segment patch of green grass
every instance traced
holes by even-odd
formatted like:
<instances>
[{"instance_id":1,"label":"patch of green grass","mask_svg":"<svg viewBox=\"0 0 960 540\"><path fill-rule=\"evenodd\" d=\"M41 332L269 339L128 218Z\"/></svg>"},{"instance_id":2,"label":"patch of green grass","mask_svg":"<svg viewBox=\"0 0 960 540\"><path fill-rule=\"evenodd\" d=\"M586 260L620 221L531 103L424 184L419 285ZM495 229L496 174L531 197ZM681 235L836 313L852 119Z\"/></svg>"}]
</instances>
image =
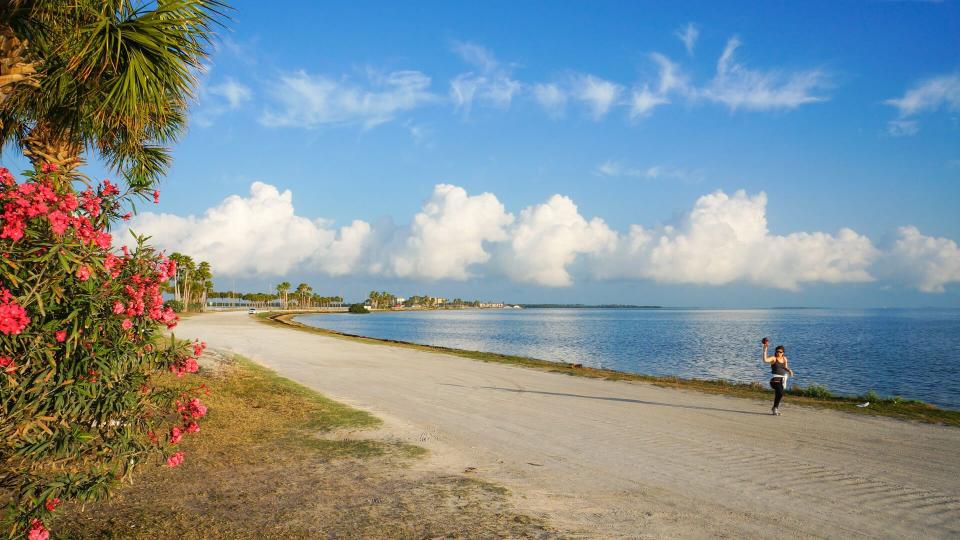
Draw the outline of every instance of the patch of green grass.
<instances>
[{"instance_id":1,"label":"patch of green grass","mask_svg":"<svg viewBox=\"0 0 960 540\"><path fill-rule=\"evenodd\" d=\"M458 477L410 469L411 459L425 454L425 449L406 443L361 438L360 430L381 424L375 417L330 400L240 357L201 371L200 376L209 394L199 391L209 411L198 434L186 436L176 449L186 453L186 461L174 470L159 463L142 467L133 484L118 486L112 498L84 507L66 502L47 524L57 538L89 539L196 540L227 538L538 538L549 534L542 522L517 514L494 488L461 482ZM157 384L175 380L172 375L164 375Z\"/></svg>"},{"instance_id":2,"label":"patch of green grass","mask_svg":"<svg viewBox=\"0 0 960 540\"><path fill-rule=\"evenodd\" d=\"M757 383L739 383L720 380L686 379L675 377L634 374L605 369L578 367L572 364L519 356L424 345L394 340L372 338L308 326L293 320L300 312L257 314L261 322L337 338L373 344L386 345L457 356L481 361L513 365L544 371L584 377L643 382L663 387L678 388L752 399L771 399L771 390L765 386ZM944 409L916 400L882 398L872 391L858 397L833 395L825 386L815 385L806 388L794 387L787 391L792 403L853 413L889 417L935 424L941 424L960 427L960 411ZM872 401L870 406L862 408L854 406L865 401Z\"/></svg>"}]
</instances>

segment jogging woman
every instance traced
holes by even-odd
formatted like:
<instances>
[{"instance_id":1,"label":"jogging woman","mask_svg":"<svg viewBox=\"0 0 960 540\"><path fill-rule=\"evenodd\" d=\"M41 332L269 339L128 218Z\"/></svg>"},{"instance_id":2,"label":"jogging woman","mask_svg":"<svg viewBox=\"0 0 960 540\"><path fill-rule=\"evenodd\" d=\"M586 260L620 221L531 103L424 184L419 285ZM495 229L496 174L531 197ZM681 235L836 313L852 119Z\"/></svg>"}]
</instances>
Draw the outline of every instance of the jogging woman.
<instances>
[{"instance_id":1,"label":"jogging woman","mask_svg":"<svg viewBox=\"0 0 960 540\"><path fill-rule=\"evenodd\" d=\"M779 406L785 390L788 377L794 375L788 364L788 360L785 354L785 349L781 344L776 347L774 356L767 356L769 342L769 338L763 338L762 343L763 347L762 358L764 362L771 365L772 378L770 380L770 386L775 392L775 398L772 410L773 415L780 415Z\"/></svg>"}]
</instances>

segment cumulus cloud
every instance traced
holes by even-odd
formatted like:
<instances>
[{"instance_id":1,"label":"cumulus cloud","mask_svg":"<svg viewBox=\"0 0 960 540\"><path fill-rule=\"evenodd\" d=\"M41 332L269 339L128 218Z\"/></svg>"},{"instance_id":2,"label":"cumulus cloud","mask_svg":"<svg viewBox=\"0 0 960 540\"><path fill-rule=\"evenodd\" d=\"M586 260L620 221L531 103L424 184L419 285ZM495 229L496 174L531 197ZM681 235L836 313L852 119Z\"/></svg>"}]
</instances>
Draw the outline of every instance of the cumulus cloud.
<instances>
[{"instance_id":1,"label":"cumulus cloud","mask_svg":"<svg viewBox=\"0 0 960 540\"><path fill-rule=\"evenodd\" d=\"M389 272L399 277L410 277L428 279L449 279L464 280L472 276L469 271L470 266L487 262L491 256L485 247L485 243L505 241L508 237L506 228L514 219L491 192L470 197L463 188L447 184L440 184L435 187L432 197L414 217L408 231L403 232L391 250L389 261Z\"/></svg>"},{"instance_id":2,"label":"cumulus cloud","mask_svg":"<svg viewBox=\"0 0 960 540\"><path fill-rule=\"evenodd\" d=\"M619 84L590 75L578 75L573 76L571 80L571 97L584 103L588 108L591 117L595 120L600 120L608 113L612 106L616 104L623 89Z\"/></svg>"},{"instance_id":3,"label":"cumulus cloud","mask_svg":"<svg viewBox=\"0 0 960 540\"><path fill-rule=\"evenodd\" d=\"M954 240L923 235L916 227L902 227L890 248L880 251L867 237L845 227L835 232L796 232L783 235L771 234L766 220L767 195L718 191L702 196L676 225L649 227L633 225L623 234L610 228L601 217L584 217L572 199L558 194L511 215L493 193L470 194L461 187L440 183L410 222L399 226L386 219L373 224L359 219L339 228L322 219L309 219L295 214L292 192L256 181L247 196L232 195L197 217L144 212L129 224L133 231L153 237L153 243L169 252L178 251L211 263L218 276L282 276L294 271L331 275L364 274L423 280L463 280L500 275L517 282L553 287L571 286L577 279L636 279L667 283L719 286L737 282L795 291L807 283L865 283L880 278L932 293L944 293L948 284L960 282L960 248ZM608 174L657 178L670 172L663 168L631 169L611 160L600 167ZM118 242L130 237L123 231L117 231Z\"/></svg>"},{"instance_id":4,"label":"cumulus cloud","mask_svg":"<svg viewBox=\"0 0 960 540\"><path fill-rule=\"evenodd\" d=\"M511 77L510 69L499 62L490 51L480 45L469 43L456 43L453 50L477 70L458 75L450 83L450 98L457 107L468 112L475 101L501 108L508 108L515 94L522 90L523 85Z\"/></svg>"},{"instance_id":5,"label":"cumulus cloud","mask_svg":"<svg viewBox=\"0 0 960 540\"><path fill-rule=\"evenodd\" d=\"M646 229L637 225L632 226L629 232L618 239L617 254L597 262L596 271L600 277L643 278L669 283L720 285L736 282L746 282L762 286L794 290L802 283L813 282L839 283L873 281L868 269L878 254L869 239L848 229L842 229L835 235L823 233L794 233L786 236L772 235L768 232L766 217L766 194L760 193L751 197L741 190L731 196L718 191L699 198L681 227L666 226L659 229Z\"/></svg>"},{"instance_id":6,"label":"cumulus cloud","mask_svg":"<svg viewBox=\"0 0 960 540\"><path fill-rule=\"evenodd\" d=\"M698 95L705 99L723 104L732 110L742 109L755 110L791 109L806 104L824 101L829 98L818 93L829 84L827 75L818 69L789 72L763 71L749 68L735 59L735 53L741 44L739 38L734 37L729 40L717 63L716 74L707 86L698 91Z\"/></svg>"},{"instance_id":7,"label":"cumulus cloud","mask_svg":"<svg viewBox=\"0 0 960 540\"><path fill-rule=\"evenodd\" d=\"M588 221L580 215L577 207L570 198L555 194L545 203L529 207L521 211L517 224L511 231L509 245L503 250L500 262L505 273L515 281L532 283L545 286L558 287L572 285L573 279L567 269L581 254L596 254L612 250L616 243L616 234L599 217Z\"/></svg>"},{"instance_id":8,"label":"cumulus cloud","mask_svg":"<svg viewBox=\"0 0 960 540\"><path fill-rule=\"evenodd\" d=\"M315 253L323 241L332 236L320 223L295 215L292 203L292 193L288 190L281 192L274 186L260 182L253 182L248 198L232 195L200 216L181 217L173 214L144 213L136 216L128 227L135 232L153 237L157 245L171 252L176 251L207 260L222 275L246 276L253 275L282 275L292 270ZM119 239L129 239L129 234L118 234Z\"/></svg>"},{"instance_id":9,"label":"cumulus cloud","mask_svg":"<svg viewBox=\"0 0 960 540\"><path fill-rule=\"evenodd\" d=\"M696 25L692 23L688 23L684 28L677 30L674 34L684 45L689 55L693 55L695 46L699 35L699 31Z\"/></svg>"},{"instance_id":10,"label":"cumulus cloud","mask_svg":"<svg viewBox=\"0 0 960 540\"><path fill-rule=\"evenodd\" d=\"M299 127L310 128L333 124L358 124L367 129L392 120L400 113L411 110L433 101L436 97L429 91L431 79L420 71L396 71L383 75L373 72L367 74L366 87L345 79L338 80L319 75L311 75L301 70L292 74L281 76L269 91L276 107L264 111L260 118L261 124L272 127Z\"/></svg>"},{"instance_id":11,"label":"cumulus cloud","mask_svg":"<svg viewBox=\"0 0 960 540\"><path fill-rule=\"evenodd\" d=\"M960 248L955 241L946 238L925 236L915 226L906 226L898 229L898 236L888 256L889 271L920 291L931 293L943 293L947 284L960 282Z\"/></svg>"}]
</instances>

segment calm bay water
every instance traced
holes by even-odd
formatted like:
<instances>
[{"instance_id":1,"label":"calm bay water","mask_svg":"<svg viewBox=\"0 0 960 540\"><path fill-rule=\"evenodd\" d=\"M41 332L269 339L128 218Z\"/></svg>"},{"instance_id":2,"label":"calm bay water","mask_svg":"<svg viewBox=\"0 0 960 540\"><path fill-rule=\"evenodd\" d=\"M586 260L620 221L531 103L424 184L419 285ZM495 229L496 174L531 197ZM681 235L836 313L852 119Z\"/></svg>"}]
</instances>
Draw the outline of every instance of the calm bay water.
<instances>
[{"instance_id":1,"label":"calm bay water","mask_svg":"<svg viewBox=\"0 0 960 540\"><path fill-rule=\"evenodd\" d=\"M760 338L770 336L772 344L783 344L797 377L792 381L800 385L823 384L836 393L860 395L871 389L882 395L898 395L960 410L960 378L952 376L953 364L960 360L960 310L938 309L844 310L798 309L745 310L653 309L506 309L375 313L368 315L332 314L298 316L298 322L351 334L472 350L496 352L645 374L718 379L742 382L767 382L769 369L760 362Z\"/></svg>"}]
</instances>

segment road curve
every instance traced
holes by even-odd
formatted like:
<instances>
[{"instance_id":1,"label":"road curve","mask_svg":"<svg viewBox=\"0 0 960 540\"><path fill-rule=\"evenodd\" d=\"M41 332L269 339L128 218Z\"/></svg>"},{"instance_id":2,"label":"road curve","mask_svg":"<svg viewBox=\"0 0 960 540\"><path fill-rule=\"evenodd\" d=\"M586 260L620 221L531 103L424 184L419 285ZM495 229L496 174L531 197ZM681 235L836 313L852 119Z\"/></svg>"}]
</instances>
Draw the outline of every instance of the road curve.
<instances>
[{"instance_id":1,"label":"road curve","mask_svg":"<svg viewBox=\"0 0 960 540\"><path fill-rule=\"evenodd\" d=\"M203 339L213 348L239 353L328 396L369 411L384 419L388 433L432 449L431 466L459 470L474 466L473 475L510 487L519 509L540 516L578 536L612 538L789 537L960 538L960 429L796 407L785 400L782 417L769 416L769 403L656 387L648 384L587 379L384 345L372 345L263 324L242 312L198 315L180 322L176 336Z\"/></svg>"}]
</instances>

